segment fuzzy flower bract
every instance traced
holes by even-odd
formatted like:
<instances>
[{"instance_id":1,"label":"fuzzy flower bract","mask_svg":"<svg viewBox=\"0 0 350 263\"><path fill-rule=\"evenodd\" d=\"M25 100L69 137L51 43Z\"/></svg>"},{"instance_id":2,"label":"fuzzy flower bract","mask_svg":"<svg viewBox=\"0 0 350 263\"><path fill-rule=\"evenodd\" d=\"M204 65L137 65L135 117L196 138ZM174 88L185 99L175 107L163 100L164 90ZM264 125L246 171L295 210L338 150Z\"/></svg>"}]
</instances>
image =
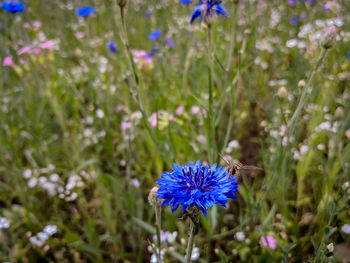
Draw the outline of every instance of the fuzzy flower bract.
<instances>
[{"instance_id":1,"label":"fuzzy flower bract","mask_svg":"<svg viewBox=\"0 0 350 263\"><path fill-rule=\"evenodd\" d=\"M215 203L225 207L228 200L237 198L234 193L238 191L238 183L234 181L238 177L234 176L229 177L225 168L221 167L217 168L217 165L207 166L202 165L200 161L197 161L195 165L193 162L180 166L175 163L171 173L167 172L163 173L156 183L160 186L157 192L157 199L164 199L162 206L171 205L171 209L173 213L181 204L183 212L186 212L187 207L196 206L200 208L206 217L207 211L206 207L212 207Z\"/></svg>"},{"instance_id":2,"label":"fuzzy flower bract","mask_svg":"<svg viewBox=\"0 0 350 263\"><path fill-rule=\"evenodd\" d=\"M192 24L194 20L198 18L202 21L203 17L206 18L213 16L214 12L215 12L217 16L224 15L222 16L229 17L229 13L228 12L221 4L222 1L218 0L200 0L200 4L196 7L192 13L190 21L191 25Z\"/></svg>"}]
</instances>

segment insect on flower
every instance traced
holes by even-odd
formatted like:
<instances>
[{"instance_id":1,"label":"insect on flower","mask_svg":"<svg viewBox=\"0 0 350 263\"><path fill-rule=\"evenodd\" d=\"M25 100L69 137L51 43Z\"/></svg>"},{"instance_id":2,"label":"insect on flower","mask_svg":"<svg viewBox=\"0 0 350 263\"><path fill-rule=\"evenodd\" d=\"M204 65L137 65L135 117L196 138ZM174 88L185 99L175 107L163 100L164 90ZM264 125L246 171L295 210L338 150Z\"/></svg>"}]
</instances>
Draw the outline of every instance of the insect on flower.
<instances>
[{"instance_id":1,"label":"insect on flower","mask_svg":"<svg viewBox=\"0 0 350 263\"><path fill-rule=\"evenodd\" d=\"M223 155L219 153L220 157L225 161L228 166L227 174L229 175L229 178L230 180L231 176L237 176L237 178L240 174L239 172L242 170L252 171L253 170L257 171L261 171L264 169L255 166L249 165L243 165L243 164L239 162L235 162L232 160L227 160Z\"/></svg>"}]
</instances>

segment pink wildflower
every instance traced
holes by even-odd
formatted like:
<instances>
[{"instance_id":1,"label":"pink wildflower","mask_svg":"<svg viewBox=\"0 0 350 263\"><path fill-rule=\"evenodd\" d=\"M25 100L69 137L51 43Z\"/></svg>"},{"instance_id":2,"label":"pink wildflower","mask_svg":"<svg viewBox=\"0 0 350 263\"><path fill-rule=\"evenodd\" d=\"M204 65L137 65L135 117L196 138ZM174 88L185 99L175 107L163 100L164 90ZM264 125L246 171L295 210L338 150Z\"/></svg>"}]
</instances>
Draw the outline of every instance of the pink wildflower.
<instances>
[{"instance_id":1,"label":"pink wildflower","mask_svg":"<svg viewBox=\"0 0 350 263\"><path fill-rule=\"evenodd\" d=\"M55 44L56 43L52 40L48 40L50 41L47 41L39 45L40 48L43 49L51 49Z\"/></svg>"},{"instance_id":2,"label":"pink wildflower","mask_svg":"<svg viewBox=\"0 0 350 263\"><path fill-rule=\"evenodd\" d=\"M13 60L12 61L13 57L11 56L7 56L9 57L5 57L3 62L3 66L5 66L10 67L14 65Z\"/></svg>"},{"instance_id":3,"label":"pink wildflower","mask_svg":"<svg viewBox=\"0 0 350 263\"><path fill-rule=\"evenodd\" d=\"M157 126L157 113L153 112L155 113L152 113L151 122L151 127L154 128Z\"/></svg>"},{"instance_id":4,"label":"pink wildflower","mask_svg":"<svg viewBox=\"0 0 350 263\"><path fill-rule=\"evenodd\" d=\"M22 49L18 50L17 54L20 55L28 53L30 53L32 48L31 46L28 46L24 47Z\"/></svg>"},{"instance_id":5,"label":"pink wildflower","mask_svg":"<svg viewBox=\"0 0 350 263\"><path fill-rule=\"evenodd\" d=\"M185 106L181 105L177 107L176 111L176 115L180 116L181 115L184 113L184 107Z\"/></svg>"},{"instance_id":6,"label":"pink wildflower","mask_svg":"<svg viewBox=\"0 0 350 263\"><path fill-rule=\"evenodd\" d=\"M122 122L121 127L122 131L124 131L131 128L132 127L132 123L130 122Z\"/></svg>"},{"instance_id":7,"label":"pink wildflower","mask_svg":"<svg viewBox=\"0 0 350 263\"><path fill-rule=\"evenodd\" d=\"M266 236L268 237L261 236L260 241L264 247L268 247L274 249L276 248L276 240L273 236L269 235Z\"/></svg>"}]
</instances>

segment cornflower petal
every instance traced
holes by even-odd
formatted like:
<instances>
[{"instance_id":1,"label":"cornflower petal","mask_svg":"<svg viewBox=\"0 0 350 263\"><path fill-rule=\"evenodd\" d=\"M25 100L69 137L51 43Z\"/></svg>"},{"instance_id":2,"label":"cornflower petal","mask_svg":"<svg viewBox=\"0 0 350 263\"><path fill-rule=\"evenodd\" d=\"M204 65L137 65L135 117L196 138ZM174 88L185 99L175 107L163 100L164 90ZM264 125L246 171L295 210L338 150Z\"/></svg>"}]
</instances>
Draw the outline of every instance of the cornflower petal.
<instances>
[{"instance_id":1,"label":"cornflower petal","mask_svg":"<svg viewBox=\"0 0 350 263\"><path fill-rule=\"evenodd\" d=\"M199 18L201 21L202 17L201 13L202 11L203 5L198 5L200 6L196 7L192 13L190 21L190 25L191 24L193 23L195 19Z\"/></svg>"},{"instance_id":2,"label":"cornflower petal","mask_svg":"<svg viewBox=\"0 0 350 263\"><path fill-rule=\"evenodd\" d=\"M222 15L226 17L229 17L229 13L228 12L222 5L218 4L214 7L214 9L215 11L218 16Z\"/></svg>"}]
</instances>

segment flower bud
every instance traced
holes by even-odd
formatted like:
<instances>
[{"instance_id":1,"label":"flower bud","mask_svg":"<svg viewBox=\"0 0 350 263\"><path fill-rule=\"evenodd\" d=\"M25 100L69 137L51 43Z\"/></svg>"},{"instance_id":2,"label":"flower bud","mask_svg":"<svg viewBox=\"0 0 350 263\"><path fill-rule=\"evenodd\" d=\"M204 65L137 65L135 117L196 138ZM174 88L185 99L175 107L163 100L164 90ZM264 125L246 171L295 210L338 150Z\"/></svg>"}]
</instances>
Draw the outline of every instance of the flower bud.
<instances>
[{"instance_id":1,"label":"flower bud","mask_svg":"<svg viewBox=\"0 0 350 263\"><path fill-rule=\"evenodd\" d=\"M150 192L148 198L148 202L149 200L150 205L155 206L160 206L160 205L162 201L159 199L157 197L158 194L155 192L157 192L159 188L157 187L153 187Z\"/></svg>"},{"instance_id":2,"label":"flower bud","mask_svg":"<svg viewBox=\"0 0 350 263\"><path fill-rule=\"evenodd\" d=\"M127 0L117 0L117 3L122 10L126 5L127 3Z\"/></svg>"},{"instance_id":3,"label":"flower bud","mask_svg":"<svg viewBox=\"0 0 350 263\"><path fill-rule=\"evenodd\" d=\"M306 84L304 80L300 80L298 83L298 87L304 87Z\"/></svg>"},{"instance_id":4,"label":"flower bud","mask_svg":"<svg viewBox=\"0 0 350 263\"><path fill-rule=\"evenodd\" d=\"M331 243L327 245L327 250L328 248L329 252L333 252L334 250L334 245L335 244Z\"/></svg>"},{"instance_id":5,"label":"flower bud","mask_svg":"<svg viewBox=\"0 0 350 263\"><path fill-rule=\"evenodd\" d=\"M277 93L277 96L281 98L282 99L283 99L287 100L288 98L288 93L286 87L282 86L283 87L280 87Z\"/></svg>"},{"instance_id":6,"label":"flower bud","mask_svg":"<svg viewBox=\"0 0 350 263\"><path fill-rule=\"evenodd\" d=\"M338 27L334 26L333 26L325 29L326 34L321 42L321 46L325 49L329 49L333 47L335 45L336 41L336 39L340 30Z\"/></svg>"}]
</instances>

